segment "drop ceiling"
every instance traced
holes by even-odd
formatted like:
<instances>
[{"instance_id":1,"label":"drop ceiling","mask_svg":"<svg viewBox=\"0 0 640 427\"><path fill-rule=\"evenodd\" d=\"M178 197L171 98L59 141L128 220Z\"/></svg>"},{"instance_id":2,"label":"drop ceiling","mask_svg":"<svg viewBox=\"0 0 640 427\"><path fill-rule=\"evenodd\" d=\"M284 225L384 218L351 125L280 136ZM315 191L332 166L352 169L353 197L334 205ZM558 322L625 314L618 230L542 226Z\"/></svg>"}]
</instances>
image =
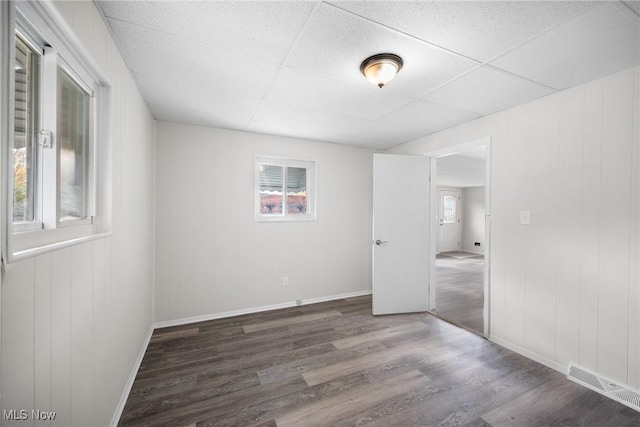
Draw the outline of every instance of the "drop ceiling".
<instances>
[{"instance_id":1,"label":"drop ceiling","mask_svg":"<svg viewBox=\"0 0 640 427\"><path fill-rule=\"evenodd\" d=\"M98 6L155 119L332 142L381 150L489 114L598 78L640 65L640 9L638 1L473 1L467 2L323 1L98 1ZM384 51L402 56L405 65L394 81L382 89L373 86L360 74L359 65L367 57Z\"/></svg>"}]
</instances>

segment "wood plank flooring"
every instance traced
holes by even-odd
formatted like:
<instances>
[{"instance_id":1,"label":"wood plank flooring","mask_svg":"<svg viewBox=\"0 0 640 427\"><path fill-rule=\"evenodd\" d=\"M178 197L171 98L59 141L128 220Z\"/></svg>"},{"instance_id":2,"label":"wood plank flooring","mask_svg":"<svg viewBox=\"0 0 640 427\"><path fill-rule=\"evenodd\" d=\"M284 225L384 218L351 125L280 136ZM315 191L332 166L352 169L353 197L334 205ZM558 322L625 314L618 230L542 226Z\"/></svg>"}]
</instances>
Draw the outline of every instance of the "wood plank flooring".
<instances>
[{"instance_id":1,"label":"wood plank flooring","mask_svg":"<svg viewBox=\"0 0 640 427\"><path fill-rule=\"evenodd\" d=\"M476 256L464 257L472 254L458 253L451 253L455 256L437 255L436 260L436 308L433 312L442 318L477 332L483 336L484 330L483 312L484 296L484 256Z\"/></svg>"},{"instance_id":2,"label":"wood plank flooring","mask_svg":"<svg viewBox=\"0 0 640 427\"><path fill-rule=\"evenodd\" d=\"M154 332L120 421L121 426L171 426L176 427L235 426L469 426L640 426L640 414L567 380L563 375L426 313L372 317L370 296L354 298L162 329Z\"/></svg>"}]
</instances>

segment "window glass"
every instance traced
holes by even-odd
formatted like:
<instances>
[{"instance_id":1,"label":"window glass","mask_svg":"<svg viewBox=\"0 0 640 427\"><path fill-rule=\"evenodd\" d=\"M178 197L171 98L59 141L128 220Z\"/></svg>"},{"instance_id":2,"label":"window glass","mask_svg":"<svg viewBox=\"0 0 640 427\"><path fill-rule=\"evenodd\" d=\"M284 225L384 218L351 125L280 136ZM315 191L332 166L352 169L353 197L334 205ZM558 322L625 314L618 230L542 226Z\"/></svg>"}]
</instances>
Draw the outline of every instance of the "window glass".
<instances>
[{"instance_id":1,"label":"window glass","mask_svg":"<svg viewBox=\"0 0 640 427\"><path fill-rule=\"evenodd\" d=\"M456 196L446 195L445 194L443 202L443 222L448 224L451 223L455 223L456 211Z\"/></svg>"},{"instance_id":2,"label":"window glass","mask_svg":"<svg viewBox=\"0 0 640 427\"><path fill-rule=\"evenodd\" d=\"M90 108L90 95L79 85L63 69L58 69L59 92L58 97L57 130L58 135L60 192L59 193L59 212L61 221L87 218L88 179Z\"/></svg>"},{"instance_id":3,"label":"window glass","mask_svg":"<svg viewBox=\"0 0 640 427\"><path fill-rule=\"evenodd\" d=\"M316 162L312 161L265 156L256 156L255 194L255 221L314 221L316 217L315 194L315 178Z\"/></svg>"},{"instance_id":4,"label":"window glass","mask_svg":"<svg viewBox=\"0 0 640 427\"><path fill-rule=\"evenodd\" d=\"M13 222L34 222L35 214L38 146L37 141L39 101L38 97L39 91L40 57L20 36L16 34L16 54L14 67L15 71L15 99L13 157Z\"/></svg>"},{"instance_id":5,"label":"window glass","mask_svg":"<svg viewBox=\"0 0 640 427\"><path fill-rule=\"evenodd\" d=\"M298 167L287 167L287 211L291 214L305 214L307 211L307 169Z\"/></svg>"},{"instance_id":6,"label":"window glass","mask_svg":"<svg viewBox=\"0 0 640 427\"><path fill-rule=\"evenodd\" d=\"M260 212L264 215L281 215L283 211L283 195L284 167L280 166L264 164L259 164L260 205Z\"/></svg>"}]
</instances>

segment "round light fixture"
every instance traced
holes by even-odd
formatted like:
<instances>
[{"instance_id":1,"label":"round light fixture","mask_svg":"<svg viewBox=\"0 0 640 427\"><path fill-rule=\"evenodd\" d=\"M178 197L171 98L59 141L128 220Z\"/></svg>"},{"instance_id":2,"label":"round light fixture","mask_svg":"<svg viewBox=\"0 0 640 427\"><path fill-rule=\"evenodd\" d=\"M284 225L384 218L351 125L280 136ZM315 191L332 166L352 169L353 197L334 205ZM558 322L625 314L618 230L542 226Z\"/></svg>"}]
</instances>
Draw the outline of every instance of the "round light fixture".
<instances>
[{"instance_id":1,"label":"round light fixture","mask_svg":"<svg viewBox=\"0 0 640 427\"><path fill-rule=\"evenodd\" d=\"M397 55L389 53L380 53L372 56L366 59L361 63L360 70L367 79L370 82L380 88L383 87L393 80L398 72L402 69L403 63L402 58Z\"/></svg>"}]
</instances>

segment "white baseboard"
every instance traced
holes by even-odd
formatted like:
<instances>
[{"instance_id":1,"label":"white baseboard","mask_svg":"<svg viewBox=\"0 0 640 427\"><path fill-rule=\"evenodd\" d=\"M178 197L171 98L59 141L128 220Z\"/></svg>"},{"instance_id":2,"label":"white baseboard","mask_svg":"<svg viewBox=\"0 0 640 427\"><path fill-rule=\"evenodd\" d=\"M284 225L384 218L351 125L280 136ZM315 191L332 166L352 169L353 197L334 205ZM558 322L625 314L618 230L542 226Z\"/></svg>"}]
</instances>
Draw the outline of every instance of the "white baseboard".
<instances>
[{"instance_id":1,"label":"white baseboard","mask_svg":"<svg viewBox=\"0 0 640 427\"><path fill-rule=\"evenodd\" d=\"M566 366L519 346L509 342L501 338L490 335L489 340L499 345L522 355L530 359L542 364L563 374L563 375L567 375L568 369L568 365Z\"/></svg>"},{"instance_id":2,"label":"white baseboard","mask_svg":"<svg viewBox=\"0 0 640 427\"><path fill-rule=\"evenodd\" d=\"M223 312L184 318L158 322L154 323L154 328L157 329L188 324L231 317L279 309L293 307L297 306L296 300L272 305L262 306ZM316 298L304 299L301 305L305 305L342 299L371 294L371 290L362 291Z\"/></svg>"},{"instance_id":3,"label":"white baseboard","mask_svg":"<svg viewBox=\"0 0 640 427\"><path fill-rule=\"evenodd\" d=\"M152 324L142 345L137 358L132 369L117 406L109 426L112 427L116 427L119 421L125 406L140 366L149 343L155 328L153 324Z\"/></svg>"},{"instance_id":4,"label":"white baseboard","mask_svg":"<svg viewBox=\"0 0 640 427\"><path fill-rule=\"evenodd\" d=\"M369 295L373 292L370 290L366 290L364 291L359 291L355 292L336 295L325 297L314 298L302 300L302 305L305 305L325 302L337 300L341 299L352 298L362 296Z\"/></svg>"}]
</instances>

